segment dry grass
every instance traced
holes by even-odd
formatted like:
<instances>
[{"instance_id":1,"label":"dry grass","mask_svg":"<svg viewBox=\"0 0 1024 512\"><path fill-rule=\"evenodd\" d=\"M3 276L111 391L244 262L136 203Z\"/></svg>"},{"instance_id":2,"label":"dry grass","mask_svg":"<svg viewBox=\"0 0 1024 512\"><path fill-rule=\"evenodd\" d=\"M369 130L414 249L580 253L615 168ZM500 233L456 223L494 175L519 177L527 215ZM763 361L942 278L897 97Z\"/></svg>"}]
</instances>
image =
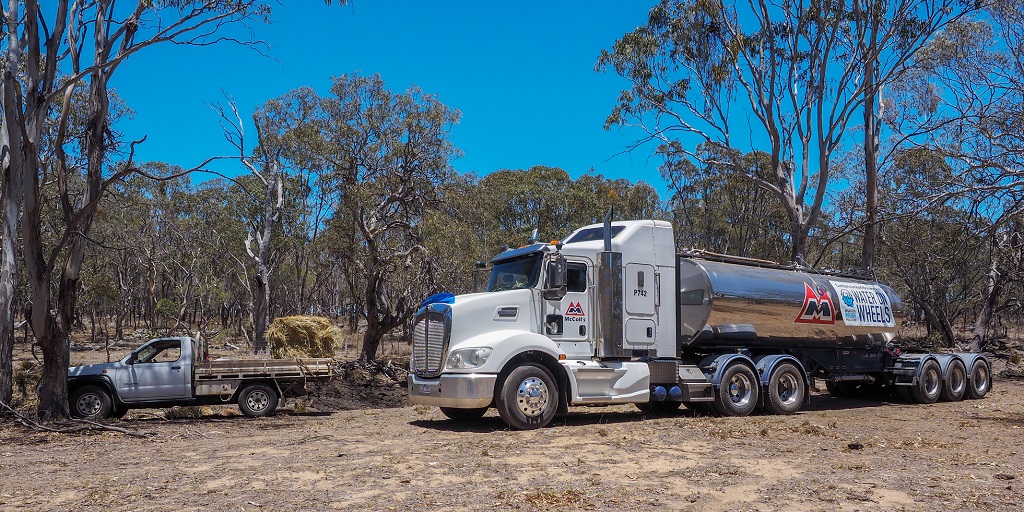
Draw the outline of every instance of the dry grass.
<instances>
[{"instance_id":1,"label":"dry grass","mask_svg":"<svg viewBox=\"0 0 1024 512\"><path fill-rule=\"evenodd\" d=\"M305 316L277 317L267 331L267 338L272 356L279 359L290 358L317 357L334 357L334 351L344 336L339 328L332 325L328 319L320 317Z\"/></svg>"}]
</instances>

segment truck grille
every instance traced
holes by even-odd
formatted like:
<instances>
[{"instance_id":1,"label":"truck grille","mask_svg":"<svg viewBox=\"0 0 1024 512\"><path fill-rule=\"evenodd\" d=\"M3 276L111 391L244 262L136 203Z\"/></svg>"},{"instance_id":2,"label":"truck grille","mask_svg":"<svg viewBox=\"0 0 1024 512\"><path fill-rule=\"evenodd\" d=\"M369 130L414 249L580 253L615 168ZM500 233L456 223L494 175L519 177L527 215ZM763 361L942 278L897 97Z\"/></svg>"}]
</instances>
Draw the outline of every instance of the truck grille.
<instances>
[{"instance_id":1,"label":"truck grille","mask_svg":"<svg viewBox=\"0 0 1024 512\"><path fill-rule=\"evenodd\" d=\"M421 314L417 319L412 334L413 345L411 366L413 371L417 376L426 377L438 377L441 373L449 332L447 318L442 313L435 311L429 311Z\"/></svg>"}]
</instances>

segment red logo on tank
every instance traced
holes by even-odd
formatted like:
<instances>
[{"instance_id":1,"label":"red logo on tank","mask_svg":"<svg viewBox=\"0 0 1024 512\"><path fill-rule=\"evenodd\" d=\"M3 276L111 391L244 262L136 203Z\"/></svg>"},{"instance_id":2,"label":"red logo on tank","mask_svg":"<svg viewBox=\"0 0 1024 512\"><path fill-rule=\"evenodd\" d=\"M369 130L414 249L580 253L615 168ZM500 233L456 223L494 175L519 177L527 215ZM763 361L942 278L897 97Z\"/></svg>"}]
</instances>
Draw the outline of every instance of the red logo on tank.
<instances>
[{"instance_id":1,"label":"red logo on tank","mask_svg":"<svg viewBox=\"0 0 1024 512\"><path fill-rule=\"evenodd\" d=\"M585 316L584 312L579 302L574 303L570 302L569 306L566 311L564 315L567 316Z\"/></svg>"},{"instance_id":2,"label":"red logo on tank","mask_svg":"<svg viewBox=\"0 0 1024 512\"><path fill-rule=\"evenodd\" d=\"M827 288L823 285L818 284L816 289L812 288L809 284L805 283L805 295L800 313L794 322L798 323L825 324L831 325L835 323L835 308Z\"/></svg>"}]
</instances>

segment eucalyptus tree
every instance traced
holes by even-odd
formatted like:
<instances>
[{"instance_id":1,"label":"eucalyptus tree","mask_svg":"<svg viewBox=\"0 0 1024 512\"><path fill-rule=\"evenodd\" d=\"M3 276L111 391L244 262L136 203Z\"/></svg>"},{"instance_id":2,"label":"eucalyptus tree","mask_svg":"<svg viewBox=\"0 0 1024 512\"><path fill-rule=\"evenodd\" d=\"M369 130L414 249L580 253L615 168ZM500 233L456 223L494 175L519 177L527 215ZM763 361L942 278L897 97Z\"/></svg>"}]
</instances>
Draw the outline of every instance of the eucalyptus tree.
<instances>
[{"instance_id":1,"label":"eucalyptus tree","mask_svg":"<svg viewBox=\"0 0 1024 512\"><path fill-rule=\"evenodd\" d=\"M322 155L339 197L336 218L343 217L341 224L348 226L355 242L352 253L339 255L356 277L351 285L360 284L359 297L366 324L360 356L360 360L374 360L384 334L405 323L415 311L424 288L430 288L431 272L425 261L425 248L422 242L420 224L425 213L438 203L438 187L452 174L451 161L460 154L449 139L451 128L459 121L460 113L443 105L438 99L414 86L401 93L390 91L379 76L342 75L333 79L331 94L323 106L328 122L324 125Z\"/></svg>"},{"instance_id":2,"label":"eucalyptus tree","mask_svg":"<svg viewBox=\"0 0 1024 512\"><path fill-rule=\"evenodd\" d=\"M129 150L126 164L111 167L107 154L118 143L110 128L108 83L120 64L146 47L163 43L205 45L221 40L217 33L227 26L265 20L269 13L269 5L258 1L135 2L123 8L113 0L90 2L60 0L43 8L36 0L8 1L2 13L6 36L3 40L4 66L0 97L3 102L2 134L5 201L23 204L22 231L32 310L29 323L43 354L43 373L39 388L39 415L44 421L68 417L66 371L69 361L69 332L74 316L75 296L88 237L99 200L111 184L136 170ZM41 189L53 183L57 188L62 217L55 244L46 244L41 223L44 207ZM68 140L67 128L73 90L86 87L89 99L86 117L86 131L80 140ZM40 142L45 116L52 108L61 112L53 154L43 154ZM10 311L10 298L4 291L13 290L13 264L6 249L0 271L0 311ZM5 205L3 243L14 243L16 207ZM8 319L0 317L0 336L6 336ZM75 190L73 176L81 172L82 187ZM81 167L72 163L79 158L85 161ZM42 160L51 160L53 164L45 167Z\"/></svg>"},{"instance_id":3,"label":"eucalyptus tree","mask_svg":"<svg viewBox=\"0 0 1024 512\"><path fill-rule=\"evenodd\" d=\"M623 124L636 125L648 134L633 147L655 140L661 153L681 153L696 162L736 173L777 197L787 214L792 261L805 259L809 233L819 219L828 187L832 184L831 160L860 115L868 124L865 131L866 151L876 152L876 128L871 124L877 116L879 90L906 69L912 56L929 37L965 11L957 0L901 0L894 2L867 2L842 0L732 3L724 0L664 0L650 11L648 23L625 35L599 57L598 69L612 69L632 82L606 120L606 127ZM742 163L741 156L759 149L769 156L769 176L751 175Z\"/></svg>"},{"instance_id":4,"label":"eucalyptus tree","mask_svg":"<svg viewBox=\"0 0 1024 512\"><path fill-rule=\"evenodd\" d=\"M696 165L679 152L669 150L661 170L670 191L669 206L674 213L678 243L686 247L749 257L778 261L786 258L787 218L783 209L770 193L762 188L754 186L744 176L756 176L765 180L770 179L770 155L756 151L739 157L737 164L742 166L742 174L730 172L719 164L720 157L708 155ZM716 148L712 147L706 150L713 153Z\"/></svg>"}]
</instances>

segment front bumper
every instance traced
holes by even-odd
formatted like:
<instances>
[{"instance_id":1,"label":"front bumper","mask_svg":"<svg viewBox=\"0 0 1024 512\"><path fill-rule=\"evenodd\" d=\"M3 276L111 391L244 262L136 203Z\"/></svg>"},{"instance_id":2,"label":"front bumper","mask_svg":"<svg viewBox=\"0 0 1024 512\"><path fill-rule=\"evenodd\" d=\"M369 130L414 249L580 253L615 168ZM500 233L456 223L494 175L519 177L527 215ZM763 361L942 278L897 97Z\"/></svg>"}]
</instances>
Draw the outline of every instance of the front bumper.
<instances>
[{"instance_id":1,"label":"front bumper","mask_svg":"<svg viewBox=\"0 0 1024 512\"><path fill-rule=\"evenodd\" d=\"M410 372L407 379L409 400L414 404L430 405L443 407L464 408L478 408L491 406L493 399L497 375L492 374L447 374L435 379L421 379Z\"/></svg>"}]
</instances>

